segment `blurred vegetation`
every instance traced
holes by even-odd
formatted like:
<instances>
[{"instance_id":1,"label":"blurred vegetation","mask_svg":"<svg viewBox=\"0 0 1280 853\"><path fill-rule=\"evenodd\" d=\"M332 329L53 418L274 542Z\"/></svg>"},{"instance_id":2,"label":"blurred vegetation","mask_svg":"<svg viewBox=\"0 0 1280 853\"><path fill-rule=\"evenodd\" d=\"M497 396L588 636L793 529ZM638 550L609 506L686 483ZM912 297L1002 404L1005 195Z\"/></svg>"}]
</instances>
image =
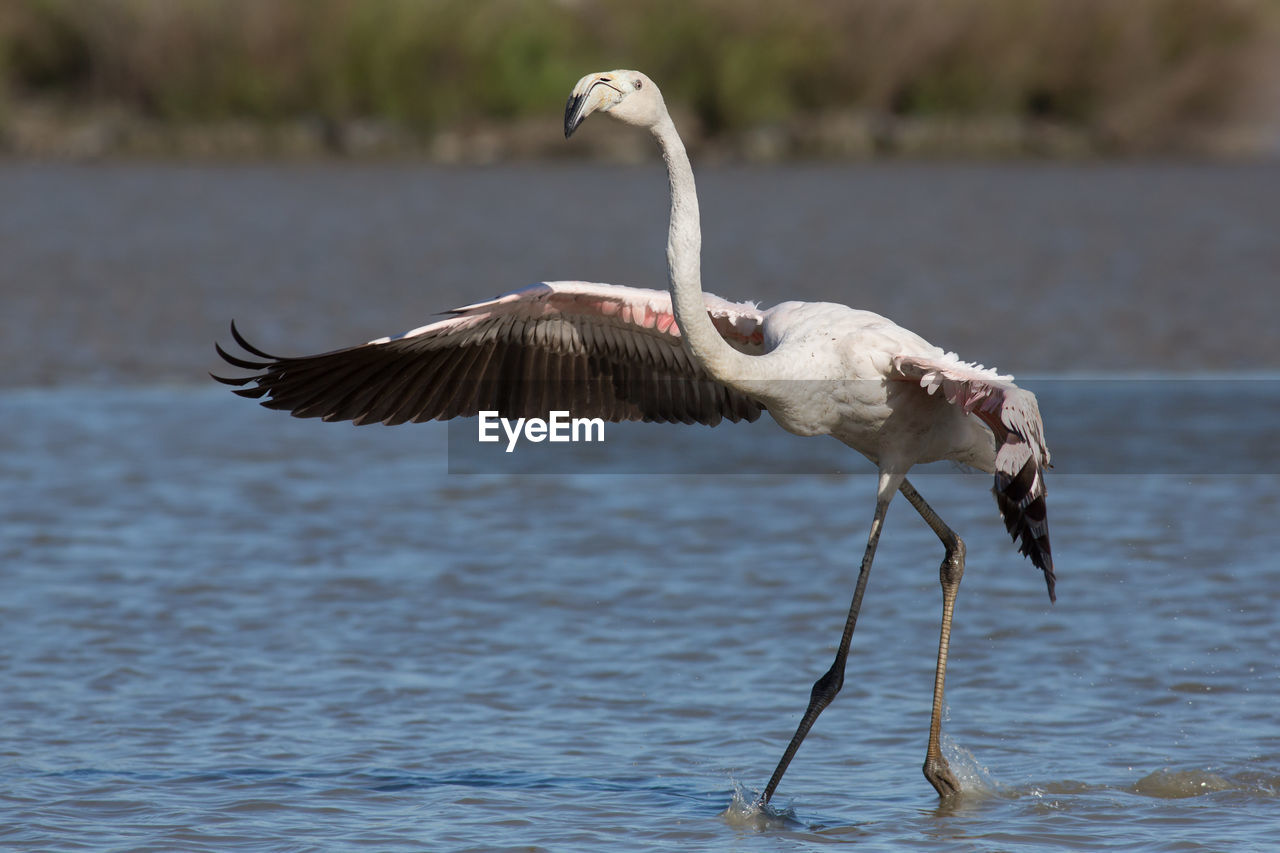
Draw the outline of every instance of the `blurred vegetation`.
<instances>
[{"instance_id":1,"label":"blurred vegetation","mask_svg":"<svg viewBox=\"0 0 1280 853\"><path fill-rule=\"evenodd\" d=\"M321 136L356 122L373 122L419 141L458 126L506 126L534 116L554 118L574 81L588 71L630 66L647 71L693 124L682 128L696 141L731 144L772 131L785 153L825 153L841 133L866 135L872 150L901 148L906 127L981 124L1013 128L1022 145L1031 127L1059 128L1091 153L1195 150L1220 129L1274 122L1280 52L1280 0L819 0L790 4L763 0L7 0L0 10L0 142L16 148L23 111L67 122L96 112L159 129L230 122L267 127L307 121ZM827 137L806 136L795 128L827 122Z\"/></svg>"}]
</instances>

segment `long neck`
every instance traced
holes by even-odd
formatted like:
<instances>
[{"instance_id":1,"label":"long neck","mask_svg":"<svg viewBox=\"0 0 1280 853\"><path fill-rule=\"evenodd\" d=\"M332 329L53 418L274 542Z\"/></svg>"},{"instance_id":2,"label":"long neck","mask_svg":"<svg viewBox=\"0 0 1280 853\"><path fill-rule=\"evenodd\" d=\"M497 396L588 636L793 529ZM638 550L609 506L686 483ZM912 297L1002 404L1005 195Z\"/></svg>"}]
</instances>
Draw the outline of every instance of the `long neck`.
<instances>
[{"instance_id":1,"label":"long neck","mask_svg":"<svg viewBox=\"0 0 1280 853\"><path fill-rule=\"evenodd\" d=\"M700 268L701 243L700 216L693 172L687 153L670 117L666 113L652 129L664 155L670 184L670 218L667 253L670 289L677 323L695 359L716 379L733 387L738 387L759 372L755 359L731 347L721 336L708 316L701 285Z\"/></svg>"}]
</instances>

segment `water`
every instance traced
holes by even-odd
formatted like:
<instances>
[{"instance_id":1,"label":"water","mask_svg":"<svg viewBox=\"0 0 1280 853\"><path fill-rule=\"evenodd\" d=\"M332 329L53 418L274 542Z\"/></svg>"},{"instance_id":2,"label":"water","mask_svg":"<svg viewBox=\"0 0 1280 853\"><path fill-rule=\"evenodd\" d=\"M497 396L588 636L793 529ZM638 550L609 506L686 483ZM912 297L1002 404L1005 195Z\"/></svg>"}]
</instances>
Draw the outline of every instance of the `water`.
<instances>
[{"instance_id":1,"label":"water","mask_svg":"<svg viewBox=\"0 0 1280 853\"><path fill-rule=\"evenodd\" d=\"M864 167L705 172L709 280L728 296L836 298L883 310L949 348L1022 374L1039 390L1059 470L1049 482L1059 601L1050 607L1038 574L1008 546L982 476L942 469L922 472L915 483L969 544L948 680L947 754L968 792L941 806L921 775L939 602L936 540L901 501L890 510L843 691L804 744L774 802L790 819L759 822L732 804L763 785L838 637L871 512L873 482L857 459L759 423L708 429L651 426L610 434L661 460L695 452L705 475L636 475L627 463L550 475L450 473L468 433L437 424L365 429L288 418L235 398L201 377L231 314L272 349L301 353L418 325L430 312L546 276L660 283L662 185L656 171L564 167L444 172L403 167L13 167L0 168L0 287L7 388L0 395L0 588L0 846L15 849L805 850L850 843L865 849L1269 849L1280 791L1280 672L1276 370L1277 173L1273 167ZM847 287L848 269L884 288Z\"/></svg>"}]
</instances>

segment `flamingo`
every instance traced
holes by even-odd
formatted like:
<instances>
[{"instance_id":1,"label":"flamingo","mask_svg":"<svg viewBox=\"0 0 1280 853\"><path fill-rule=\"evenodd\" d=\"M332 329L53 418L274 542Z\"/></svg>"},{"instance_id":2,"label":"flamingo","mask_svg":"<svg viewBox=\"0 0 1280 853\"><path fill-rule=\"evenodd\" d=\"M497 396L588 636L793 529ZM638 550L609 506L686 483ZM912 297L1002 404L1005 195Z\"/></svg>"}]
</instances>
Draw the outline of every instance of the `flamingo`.
<instances>
[{"instance_id":1,"label":"flamingo","mask_svg":"<svg viewBox=\"0 0 1280 853\"><path fill-rule=\"evenodd\" d=\"M924 775L943 799L959 793L961 786L940 749L942 702L955 599L965 566L965 545L906 478L913 465L946 459L993 474L996 505L1018 550L1042 570L1052 602L1055 580L1048 533L1043 472L1051 464L1036 398L1006 375L965 361L875 313L830 303L786 302L766 310L702 292L700 218L692 166L657 86L640 71L620 70L586 75L575 85L564 112L566 139L595 111L652 132L665 160L671 192L667 254L670 292L575 281L544 282L448 312L450 317L410 331L318 355L279 358L254 347L232 323L232 337L253 359L215 349L229 364L256 372L244 377L214 377L267 407L328 421L394 424L474 415L485 409L523 417L563 408L583 417L706 424L757 419L764 410L792 434L831 436L867 457L878 468L874 513L844 629L830 668L815 683L798 726L756 804L766 807L808 731L843 686L847 657L888 505L899 491L942 542L942 614Z\"/></svg>"}]
</instances>

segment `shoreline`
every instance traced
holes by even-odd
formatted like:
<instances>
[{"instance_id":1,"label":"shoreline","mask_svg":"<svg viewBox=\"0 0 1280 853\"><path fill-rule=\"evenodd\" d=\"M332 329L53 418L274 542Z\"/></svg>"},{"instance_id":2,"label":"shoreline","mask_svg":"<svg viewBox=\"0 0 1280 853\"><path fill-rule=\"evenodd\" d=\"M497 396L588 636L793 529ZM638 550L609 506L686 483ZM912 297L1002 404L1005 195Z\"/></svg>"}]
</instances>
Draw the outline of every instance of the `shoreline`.
<instances>
[{"instance_id":1,"label":"shoreline","mask_svg":"<svg viewBox=\"0 0 1280 853\"><path fill-rule=\"evenodd\" d=\"M0 117L0 159L84 161L123 159L214 161L227 160L410 160L443 165L466 165L543 160L591 160L619 163L655 162L659 156L647 138L605 125L566 148L557 110L549 110L547 118L465 123L428 133L374 118L334 121L317 117L270 121L231 120L174 122L146 118L115 108L74 109L12 104ZM707 137L692 114L676 115L691 153L706 163L855 162L888 159L1006 159L1081 160L1183 157L1210 160L1269 160L1280 156L1280 127L1256 124L1185 126L1158 145L1126 138L1121 130L1103 133L1068 124L1011 117L901 117L848 112L759 125L738 133Z\"/></svg>"}]
</instances>

